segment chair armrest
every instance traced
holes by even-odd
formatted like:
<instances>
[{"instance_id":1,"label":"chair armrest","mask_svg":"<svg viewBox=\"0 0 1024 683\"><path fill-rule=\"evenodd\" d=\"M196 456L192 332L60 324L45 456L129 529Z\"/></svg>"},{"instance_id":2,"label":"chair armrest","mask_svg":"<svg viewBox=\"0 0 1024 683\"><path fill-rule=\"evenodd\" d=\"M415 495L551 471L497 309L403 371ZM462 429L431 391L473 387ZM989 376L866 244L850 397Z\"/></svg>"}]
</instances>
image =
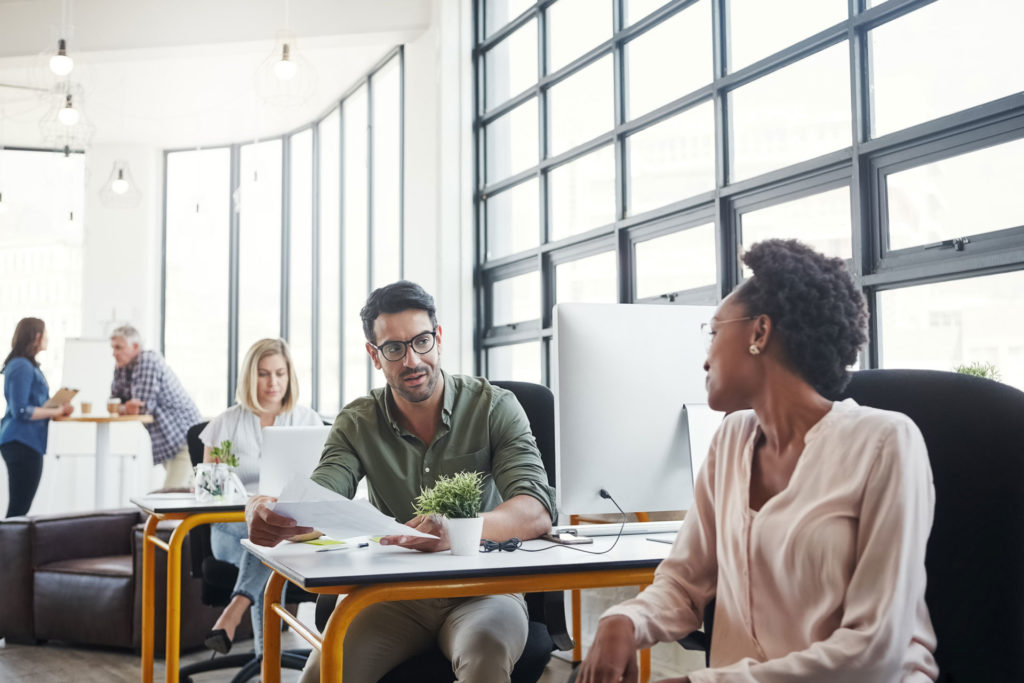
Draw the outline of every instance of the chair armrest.
<instances>
[{"instance_id":1,"label":"chair armrest","mask_svg":"<svg viewBox=\"0 0 1024 683\"><path fill-rule=\"evenodd\" d=\"M714 598L708 602L703 611L703 631L694 631L677 641L684 649L695 651L704 651L706 665L710 667L710 650L713 634L713 629L716 600Z\"/></svg>"},{"instance_id":2,"label":"chair armrest","mask_svg":"<svg viewBox=\"0 0 1024 683\"><path fill-rule=\"evenodd\" d=\"M702 631L695 631L677 641L684 649L692 651L701 651L708 652L709 642L707 635Z\"/></svg>"},{"instance_id":3,"label":"chair armrest","mask_svg":"<svg viewBox=\"0 0 1024 683\"><path fill-rule=\"evenodd\" d=\"M317 596L315 611L315 626L321 632L323 632L330 617L337 603L338 595L330 594L322 594Z\"/></svg>"}]
</instances>

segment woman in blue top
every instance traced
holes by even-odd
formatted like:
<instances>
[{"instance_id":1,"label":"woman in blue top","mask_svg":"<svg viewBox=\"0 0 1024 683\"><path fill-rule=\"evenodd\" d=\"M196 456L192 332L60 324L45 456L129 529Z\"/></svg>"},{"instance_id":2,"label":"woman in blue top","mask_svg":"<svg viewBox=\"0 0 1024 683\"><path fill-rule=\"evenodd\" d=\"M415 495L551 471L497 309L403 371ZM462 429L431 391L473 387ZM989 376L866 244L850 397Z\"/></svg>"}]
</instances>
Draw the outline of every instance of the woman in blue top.
<instances>
[{"instance_id":1,"label":"woman in blue top","mask_svg":"<svg viewBox=\"0 0 1024 683\"><path fill-rule=\"evenodd\" d=\"M46 452L48 419L71 414L72 407L69 403L57 408L47 408L42 405L50 398L48 385L35 359L36 355L47 348L48 340L44 322L37 318L25 318L18 322L12 341L12 349L0 371L4 376L4 394L7 406L5 414L0 422L0 452L8 469L9 502L6 514L8 518L26 514L30 508L40 481L43 467L42 455Z\"/></svg>"}]
</instances>

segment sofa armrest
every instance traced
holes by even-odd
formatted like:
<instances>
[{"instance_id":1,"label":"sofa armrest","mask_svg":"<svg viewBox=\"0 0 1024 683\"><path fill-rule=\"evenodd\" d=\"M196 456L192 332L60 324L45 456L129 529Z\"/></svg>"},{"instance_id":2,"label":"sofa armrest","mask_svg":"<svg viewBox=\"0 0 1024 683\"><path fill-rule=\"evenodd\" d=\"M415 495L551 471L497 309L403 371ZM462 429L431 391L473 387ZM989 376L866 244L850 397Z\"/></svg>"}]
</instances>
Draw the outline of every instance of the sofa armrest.
<instances>
[{"instance_id":1,"label":"sofa armrest","mask_svg":"<svg viewBox=\"0 0 1024 683\"><path fill-rule=\"evenodd\" d=\"M33 567L31 549L30 519L26 517L16 517L0 521L0 556L3 560L0 564L0 586L3 586L5 595L3 607L0 611L0 638L6 638L10 642L26 643L35 641L33 613Z\"/></svg>"}]
</instances>

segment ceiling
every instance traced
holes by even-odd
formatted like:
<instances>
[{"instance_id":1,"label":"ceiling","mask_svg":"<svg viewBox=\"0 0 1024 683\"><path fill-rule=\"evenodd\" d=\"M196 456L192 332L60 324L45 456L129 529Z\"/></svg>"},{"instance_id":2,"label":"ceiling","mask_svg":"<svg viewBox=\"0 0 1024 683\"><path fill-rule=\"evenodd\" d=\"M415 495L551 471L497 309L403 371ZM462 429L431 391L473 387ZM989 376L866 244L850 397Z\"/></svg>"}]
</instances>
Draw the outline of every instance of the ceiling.
<instances>
[{"instance_id":1,"label":"ceiling","mask_svg":"<svg viewBox=\"0 0 1024 683\"><path fill-rule=\"evenodd\" d=\"M427 0L103 0L0 0L0 83L38 89L0 88L0 144L6 146L45 147L40 121L60 105L62 82L46 66L60 36L65 36L75 65L69 79L86 123L95 128L92 144L137 144L166 148L194 147L257 139L294 129L326 113L337 99L395 47L419 37L431 21L432 3ZM258 94L258 71L277 49L276 36L286 28L297 37L293 52L302 65L312 67L307 96L284 107L269 103Z\"/></svg>"}]
</instances>

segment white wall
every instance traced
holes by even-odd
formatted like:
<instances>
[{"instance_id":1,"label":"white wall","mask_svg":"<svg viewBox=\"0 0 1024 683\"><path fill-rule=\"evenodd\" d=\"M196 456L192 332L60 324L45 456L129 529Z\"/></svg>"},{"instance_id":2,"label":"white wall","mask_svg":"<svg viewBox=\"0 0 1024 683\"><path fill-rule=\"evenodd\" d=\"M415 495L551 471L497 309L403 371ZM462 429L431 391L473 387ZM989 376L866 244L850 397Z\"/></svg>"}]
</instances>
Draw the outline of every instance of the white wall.
<instances>
[{"instance_id":1,"label":"white wall","mask_svg":"<svg viewBox=\"0 0 1024 683\"><path fill-rule=\"evenodd\" d=\"M104 337L117 324L129 322L139 329L147 346L159 347L163 169L161 150L138 146L103 145L91 148L86 155L85 233L83 263L83 337ZM100 198L100 190L107 181L114 163L118 159L125 160L141 194L138 207L112 207L104 205Z\"/></svg>"},{"instance_id":2,"label":"white wall","mask_svg":"<svg viewBox=\"0 0 1024 683\"><path fill-rule=\"evenodd\" d=\"M471 12L470 0L435 0L432 23L421 37L405 46L405 277L419 283L435 296L445 341L444 367L451 372L473 372L473 216Z\"/></svg>"}]
</instances>

